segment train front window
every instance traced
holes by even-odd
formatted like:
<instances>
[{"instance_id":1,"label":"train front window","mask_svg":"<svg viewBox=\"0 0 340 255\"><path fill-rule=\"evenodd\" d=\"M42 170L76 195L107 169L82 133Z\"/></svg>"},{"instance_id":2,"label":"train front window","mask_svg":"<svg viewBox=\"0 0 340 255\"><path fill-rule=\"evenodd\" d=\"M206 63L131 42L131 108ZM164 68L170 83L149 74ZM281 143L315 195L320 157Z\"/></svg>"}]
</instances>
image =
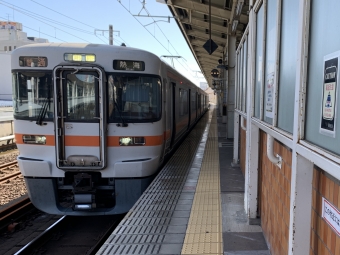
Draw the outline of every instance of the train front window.
<instances>
[{"instance_id":1,"label":"train front window","mask_svg":"<svg viewBox=\"0 0 340 255\"><path fill-rule=\"evenodd\" d=\"M66 82L65 95L63 95L67 97L66 103L67 115L67 121L98 121L94 118L98 116L98 111L96 105L98 105L96 94L96 92L98 85L96 78L93 74L87 73L82 74L78 73L68 73L66 76Z\"/></svg>"},{"instance_id":2,"label":"train front window","mask_svg":"<svg viewBox=\"0 0 340 255\"><path fill-rule=\"evenodd\" d=\"M110 122L122 122L122 118L124 122L153 122L159 120L161 116L161 82L159 78L154 76L126 75L109 75L108 80L108 92L109 108L108 110Z\"/></svg>"},{"instance_id":3,"label":"train front window","mask_svg":"<svg viewBox=\"0 0 340 255\"><path fill-rule=\"evenodd\" d=\"M52 120L54 116L53 87L52 76L52 72L13 72L12 76L13 80L12 82L13 86L13 102L14 116L16 119L20 119L37 120L37 118L42 118L45 120ZM41 116L43 112L44 116Z\"/></svg>"}]
</instances>

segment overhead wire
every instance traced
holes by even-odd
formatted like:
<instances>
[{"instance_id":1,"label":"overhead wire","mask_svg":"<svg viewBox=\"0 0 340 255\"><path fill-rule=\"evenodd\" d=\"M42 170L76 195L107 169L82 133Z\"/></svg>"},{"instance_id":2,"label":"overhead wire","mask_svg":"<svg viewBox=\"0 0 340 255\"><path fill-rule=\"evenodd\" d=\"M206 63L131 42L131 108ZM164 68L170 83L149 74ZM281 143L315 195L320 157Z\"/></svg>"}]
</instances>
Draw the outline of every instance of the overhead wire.
<instances>
[{"instance_id":1,"label":"overhead wire","mask_svg":"<svg viewBox=\"0 0 340 255\"><path fill-rule=\"evenodd\" d=\"M176 49L172 44L163 31L152 16L151 16L149 12L144 5L143 6L143 8L150 17L151 17L155 24L159 29L163 35L167 40L168 42L175 51L177 55L180 55ZM191 72L194 72L189 66L186 62L184 62L188 68L189 68ZM139 0L139 1L142 5L143 3L143 2ZM177 61L179 62L178 58ZM192 77L194 77L193 74Z\"/></svg>"},{"instance_id":2,"label":"overhead wire","mask_svg":"<svg viewBox=\"0 0 340 255\"><path fill-rule=\"evenodd\" d=\"M90 27L94 29L98 29L97 28L83 22L75 19L71 17L59 12L48 7L34 0L30 0L33 2L43 7L59 14L70 19L86 26ZM99 37L95 34L95 36L103 42L106 43L106 42ZM124 39L119 36L123 41L126 45L127 43L123 40Z\"/></svg>"},{"instance_id":3,"label":"overhead wire","mask_svg":"<svg viewBox=\"0 0 340 255\"><path fill-rule=\"evenodd\" d=\"M77 22L90 27L94 29L96 29L96 28L90 25L77 20L64 14L50 8L42 4L37 2L38 1L30 0L33 2L43 7L48 9L61 15Z\"/></svg>"},{"instance_id":4,"label":"overhead wire","mask_svg":"<svg viewBox=\"0 0 340 255\"><path fill-rule=\"evenodd\" d=\"M158 39L153 35L152 34L148 29L146 29L144 25L133 15L132 14L129 9L128 9L122 4L120 0L116 0L123 6L124 9L130 13L139 24L143 26L146 31L148 31L149 34L154 37L157 42L168 52L173 56L173 55ZM156 24L157 26L160 30L165 38L166 38L169 43L170 41L166 36L162 30L155 21L152 17L151 17ZM181 66L187 71L188 71L180 61L179 62L177 58L176 59ZM150 17L150 15L147 9L143 6L143 8L147 13ZM170 43L173 49L174 48L177 54L179 54L171 43ZM195 79L198 77L194 77L191 73L189 74ZM192 72L193 72L191 68L186 64L190 70Z\"/></svg>"},{"instance_id":5,"label":"overhead wire","mask_svg":"<svg viewBox=\"0 0 340 255\"><path fill-rule=\"evenodd\" d=\"M105 44L107 44L107 42L106 42L97 35L94 35Z\"/></svg>"},{"instance_id":6,"label":"overhead wire","mask_svg":"<svg viewBox=\"0 0 340 255\"><path fill-rule=\"evenodd\" d=\"M80 32L85 33L91 35L93 35L104 43L108 43L106 42L99 37L93 32L75 27L43 16L27 10L18 6L11 4L8 2L1 0L0 0L0 4L5 6L18 12L37 20L45 24L63 32L79 39L86 42L91 43L91 42L85 39L75 35L57 27L55 26L60 26ZM64 16L77 22L92 28L96 29L96 28L83 22L79 21L61 13L53 10L50 8L37 2L32 0L32 2L33 2L59 14ZM57 37L53 36L50 37L56 38ZM51 23L53 24L48 24Z\"/></svg>"},{"instance_id":7,"label":"overhead wire","mask_svg":"<svg viewBox=\"0 0 340 255\"><path fill-rule=\"evenodd\" d=\"M24 27L34 31L38 32L45 35L56 39L64 42L68 42L63 40L62 39L58 38L55 36L50 35L45 33L29 27L27 26ZM0 16L1 19L5 19L5 18Z\"/></svg>"},{"instance_id":8,"label":"overhead wire","mask_svg":"<svg viewBox=\"0 0 340 255\"><path fill-rule=\"evenodd\" d=\"M75 27L62 22L45 17L41 15L28 10L15 5L9 3L5 1L1 0L0 3L0 4L5 6L18 12L33 18L39 20L43 20L62 26L71 29L81 32L89 34L93 34L93 32Z\"/></svg>"},{"instance_id":9,"label":"overhead wire","mask_svg":"<svg viewBox=\"0 0 340 255\"><path fill-rule=\"evenodd\" d=\"M27 26L25 26L25 28L35 31L50 37L54 38L63 42L68 42L66 41L61 39L54 36L49 35L43 32L37 30L29 27Z\"/></svg>"}]
</instances>

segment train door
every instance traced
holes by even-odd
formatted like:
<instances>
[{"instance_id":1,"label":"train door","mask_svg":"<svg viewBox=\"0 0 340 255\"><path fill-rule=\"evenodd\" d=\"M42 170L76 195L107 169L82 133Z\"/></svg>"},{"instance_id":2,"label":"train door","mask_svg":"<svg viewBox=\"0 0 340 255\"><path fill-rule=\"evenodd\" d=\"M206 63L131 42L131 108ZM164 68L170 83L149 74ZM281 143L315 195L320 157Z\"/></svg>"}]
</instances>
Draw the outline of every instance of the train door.
<instances>
[{"instance_id":1,"label":"train door","mask_svg":"<svg viewBox=\"0 0 340 255\"><path fill-rule=\"evenodd\" d=\"M75 169L87 170L104 169L106 162L106 116L105 111L106 107L104 79L104 73L100 68L64 67L57 67L54 72L56 111L55 123L56 148L57 166L61 169L66 169L70 170Z\"/></svg>"},{"instance_id":2,"label":"train door","mask_svg":"<svg viewBox=\"0 0 340 255\"><path fill-rule=\"evenodd\" d=\"M199 115L199 94L200 93L196 92L196 121Z\"/></svg>"},{"instance_id":3,"label":"train door","mask_svg":"<svg viewBox=\"0 0 340 255\"><path fill-rule=\"evenodd\" d=\"M188 130L191 124L191 113L192 109L191 104L191 89L189 89L188 98L188 108L189 116L188 120L189 118L188 125Z\"/></svg>"},{"instance_id":4,"label":"train door","mask_svg":"<svg viewBox=\"0 0 340 255\"><path fill-rule=\"evenodd\" d=\"M172 123L171 142L170 147L172 148L174 144L175 140L176 132L176 83L171 82L171 86L172 106Z\"/></svg>"}]
</instances>

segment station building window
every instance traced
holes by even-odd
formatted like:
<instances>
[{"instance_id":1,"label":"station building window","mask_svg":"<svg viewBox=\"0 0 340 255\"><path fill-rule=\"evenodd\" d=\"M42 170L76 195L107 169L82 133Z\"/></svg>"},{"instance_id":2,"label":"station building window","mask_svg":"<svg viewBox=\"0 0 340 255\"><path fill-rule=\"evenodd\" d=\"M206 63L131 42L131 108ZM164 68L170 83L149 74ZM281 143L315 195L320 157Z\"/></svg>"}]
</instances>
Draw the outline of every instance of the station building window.
<instances>
[{"instance_id":1,"label":"station building window","mask_svg":"<svg viewBox=\"0 0 340 255\"><path fill-rule=\"evenodd\" d=\"M247 61L248 49L247 45L248 43L247 36L244 42L242 47L243 57L243 69L242 78L243 82L242 87L242 100L241 111L246 113L247 99Z\"/></svg>"},{"instance_id":2,"label":"station building window","mask_svg":"<svg viewBox=\"0 0 340 255\"><path fill-rule=\"evenodd\" d=\"M274 104L275 96L274 97L275 92L276 66L277 39L277 38L277 0L272 0L267 2L266 40L265 67L264 85L263 108L263 116L264 121L270 124L273 124L273 120L275 108Z\"/></svg>"},{"instance_id":3,"label":"station building window","mask_svg":"<svg viewBox=\"0 0 340 255\"><path fill-rule=\"evenodd\" d=\"M255 33L255 64L254 75L255 75L253 100L254 106L253 116L258 119L276 127L286 133L293 133L294 112L296 73L297 65L298 29L297 24L299 20L298 14L299 10L299 2L292 0L282 1L280 5L278 0L264 1L255 11L256 24ZM237 58L237 78L236 82L238 87L243 86L241 90L236 92L238 101L236 105L239 110L246 112L247 105L246 96L247 86L245 82L248 74L247 63L247 58L249 47L247 47L247 36L245 32L246 38L239 51Z\"/></svg>"},{"instance_id":4,"label":"station building window","mask_svg":"<svg viewBox=\"0 0 340 255\"><path fill-rule=\"evenodd\" d=\"M278 84L278 111L277 127L289 133L293 134L294 112L294 105L296 76L297 60L298 34L298 23L299 1L293 0L282 1L281 13L282 13L280 49L279 86Z\"/></svg>"},{"instance_id":5,"label":"station building window","mask_svg":"<svg viewBox=\"0 0 340 255\"><path fill-rule=\"evenodd\" d=\"M239 105L240 97L240 93L239 89L240 85L240 72L239 74L240 66L240 53L239 51L236 57L236 63L235 76L236 74L235 81L236 81L235 86L235 96L236 100L235 103L235 107L236 109L240 109Z\"/></svg>"},{"instance_id":6,"label":"station building window","mask_svg":"<svg viewBox=\"0 0 340 255\"><path fill-rule=\"evenodd\" d=\"M248 48L248 33L246 30L244 38L242 39L239 47L240 47L237 53L236 85L236 108L240 111L244 113L248 112L246 108L247 104L247 74L248 70L247 66Z\"/></svg>"},{"instance_id":7,"label":"station building window","mask_svg":"<svg viewBox=\"0 0 340 255\"><path fill-rule=\"evenodd\" d=\"M256 71L255 78L255 88L254 103L255 101L254 110L254 115L256 118L260 118L261 101L261 97L263 84L263 44L264 22L264 9L263 4L258 11L256 15L256 38L255 55L256 53L255 59L256 63L255 64L255 73Z\"/></svg>"},{"instance_id":8,"label":"station building window","mask_svg":"<svg viewBox=\"0 0 340 255\"><path fill-rule=\"evenodd\" d=\"M305 139L311 143L330 151L340 156L340 124L339 99L339 88L340 36L334 28L340 23L340 18L339 14L340 4L339 0L329 0L326 5L321 1L312 0L311 5L311 15L308 64L307 85L307 95L305 129Z\"/></svg>"}]
</instances>

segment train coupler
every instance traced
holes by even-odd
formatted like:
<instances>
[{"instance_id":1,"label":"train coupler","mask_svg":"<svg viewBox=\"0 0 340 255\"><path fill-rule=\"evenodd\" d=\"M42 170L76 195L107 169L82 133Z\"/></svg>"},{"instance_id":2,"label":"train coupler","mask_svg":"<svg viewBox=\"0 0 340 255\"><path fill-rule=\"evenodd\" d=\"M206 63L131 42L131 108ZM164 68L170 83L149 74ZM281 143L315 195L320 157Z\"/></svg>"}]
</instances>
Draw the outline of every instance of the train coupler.
<instances>
[{"instance_id":1,"label":"train coupler","mask_svg":"<svg viewBox=\"0 0 340 255\"><path fill-rule=\"evenodd\" d=\"M84 173L79 173L74 176L73 191L74 195L73 196L73 209L76 210L88 210L96 208L95 195L96 190L93 187L92 177L90 174Z\"/></svg>"}]
</instances>

